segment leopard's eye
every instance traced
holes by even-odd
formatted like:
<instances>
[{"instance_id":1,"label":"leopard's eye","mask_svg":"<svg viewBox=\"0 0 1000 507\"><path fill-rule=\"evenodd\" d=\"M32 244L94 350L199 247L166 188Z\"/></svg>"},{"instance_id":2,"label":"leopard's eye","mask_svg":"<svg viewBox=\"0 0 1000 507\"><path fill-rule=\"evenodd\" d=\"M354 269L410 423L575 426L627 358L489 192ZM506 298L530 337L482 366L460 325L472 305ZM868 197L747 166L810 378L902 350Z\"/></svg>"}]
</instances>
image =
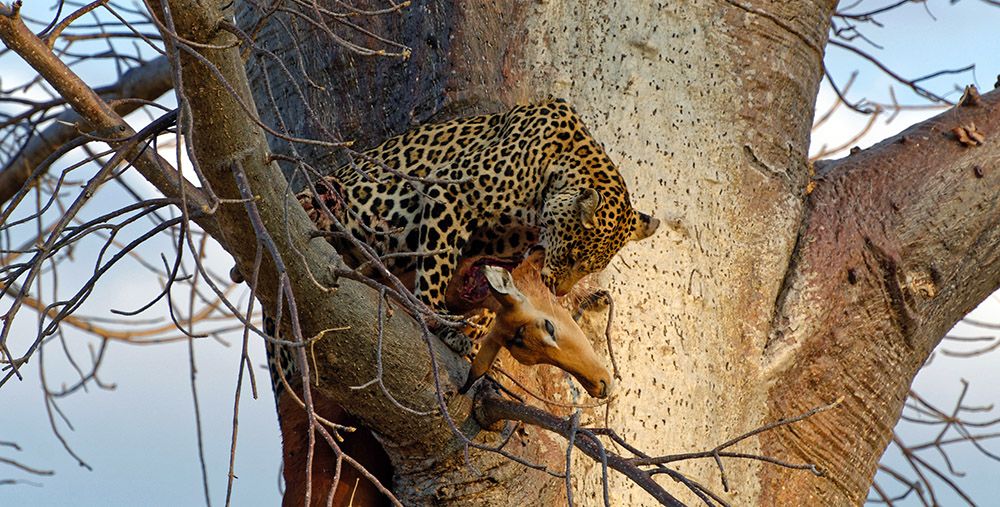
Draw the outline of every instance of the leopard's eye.
<instances>
[{"instance_id":1,"label":"leopard's eye","mask_svg":"<svg viewBox=\"0 0 1000 507\"><path fill-rule=\"evenodd\" d=\"M554 339L555 337L555 329L553 324L550 320L546 319L544 324L546 330L550 336Z\"/></svg>"}]
</instances>

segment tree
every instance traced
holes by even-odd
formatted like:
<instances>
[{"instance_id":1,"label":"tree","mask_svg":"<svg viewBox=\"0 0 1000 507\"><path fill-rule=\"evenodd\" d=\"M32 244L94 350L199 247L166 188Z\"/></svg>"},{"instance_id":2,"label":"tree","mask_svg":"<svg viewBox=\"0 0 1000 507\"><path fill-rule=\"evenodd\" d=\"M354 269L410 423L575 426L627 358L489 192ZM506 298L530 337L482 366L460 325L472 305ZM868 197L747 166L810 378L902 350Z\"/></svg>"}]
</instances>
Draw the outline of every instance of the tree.
<instances>
[{"instance_id":1,"label":"tree","mask_svg":"<svg viewBox=\"0 0 1000 507\"><path fill-rule=\"evenodd\" d=\"M767 424L836 403L836 407L795 423L760 432L740 444L742 452L820 468L822 476L757 460L726 461L726 480L733 503L854 505L863 499L917 369L952 325L1000 285L1000 175L997 168L1000 93L968 90L956 107L881 144L836 161L807 162L807 147L834 4L723 2L699 4L609 6L585 3L419 4L364 11L339 3L151 2L179 100L176 120L200 183L191 184L144 143L175 121L167 113L136 134L104 100L76 78L5 6L0 37L32 65L85 122L77 128L94 133L117 151L77 201L81 204L126 159L167 198L156 206L176 206L185 213L156 227L188 227L191 220L230 252L263 308L283 314L285 336L300 344L297 357L312 390L336 401L385 438L395 467L394 493L405 503L464 503L470 498L498 505L538 503L567 493L562 481L489 450L467 448L456 428L486 447L502 439L478 427L495 419L517 419L559 431L592 457L601 454L577 416L559 420L480 392L475 399L454 394L467 366L426 332L426 318L384 317L379 285L353 277L329 245L311 239L309 222L292 198L288 183L344 158L344 139L364 148L415 123L500 109L516 101L567 95L621 166L638 206L657 209L670 225L649 243L629 246L599 279L612 293L623 390L601 424L653 456L714 445ZM5 285L19 295L5 322L4 334L48 254L75 234L71 208L30 262L6 276ZM602 466L575 456L569 486L589 505L601 497ZM645 504L656 488L645 473L625 479L612 473L607 481L613 496ZM530 462L547 460L545 443L566 447L556 436L528 434L524 455ZM679 467L687 478L713 477L713 459ZM669 494L693 502L704 489L659 481ZM359 396L350 387L370 382L378 361L382 388ZM39 341L21 357L5 348L6 360L21 369ZM70 317L75 302L56 306L51 323ZM605 453L632 457L605 437ZM611 465L636 470L642 458ZM490 472L476 480L469 466ZM331 436L317 423L317 440Z\"/></svg>"}]
</instances>

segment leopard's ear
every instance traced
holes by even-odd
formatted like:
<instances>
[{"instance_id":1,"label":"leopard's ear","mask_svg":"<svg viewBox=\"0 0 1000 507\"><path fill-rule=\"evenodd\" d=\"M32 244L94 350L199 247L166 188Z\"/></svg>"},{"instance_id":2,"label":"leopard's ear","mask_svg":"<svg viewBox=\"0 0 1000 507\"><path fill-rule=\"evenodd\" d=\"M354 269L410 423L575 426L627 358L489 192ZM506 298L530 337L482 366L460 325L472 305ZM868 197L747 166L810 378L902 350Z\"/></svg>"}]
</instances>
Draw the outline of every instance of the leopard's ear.
<instances>
[{"instance_id":1,"label":"leopard's ear","mask_svg":"<svg viewBox=\"0 0 1000 507\"><path fill-rule=\"evenodd\" d=\"M645 239L655 233L660 223L660 220L637 210L635 212L636 219L634 228L630 239L634 241Z\"/></svg>"},{"instance_id":2,"label":"leopard's ear","mask_svg":"<svg viewBox=\"0 0 1000 507\"><path fill-rule=\"evenodd\" d=\"M576 200L577 208L582 224L585 229L593 228L596 222L596 213L600 207L602 198L599 193L593 188L586 188L581 191Z\"/></svg>"}]
</instances>

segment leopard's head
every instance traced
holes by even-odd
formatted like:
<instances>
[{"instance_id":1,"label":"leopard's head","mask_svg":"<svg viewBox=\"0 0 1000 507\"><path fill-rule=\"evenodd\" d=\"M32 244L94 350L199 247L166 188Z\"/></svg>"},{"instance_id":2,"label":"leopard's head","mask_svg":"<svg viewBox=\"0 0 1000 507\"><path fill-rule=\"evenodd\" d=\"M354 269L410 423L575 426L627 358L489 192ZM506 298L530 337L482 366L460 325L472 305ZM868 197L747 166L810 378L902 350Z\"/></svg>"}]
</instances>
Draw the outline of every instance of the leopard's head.
<instances>
[{"instance_id":1,"label":"leopard's head","mask_svg":"<svg viewBox=\"0 0 1000 507\"><path fill-rule=\"evenodd\" d=\"M543 225L540 233L538 246L544 250L544 264L541 274L544 284L557 295L565 295L584 276L604 269L615 255L628 241L645 239L655 232L659 224L659 220L632 207L626 194L619 192L601 192L591 187L572 186L562 190L547 199L543 207L541 221Z\"/></svg>"}]
</instances>

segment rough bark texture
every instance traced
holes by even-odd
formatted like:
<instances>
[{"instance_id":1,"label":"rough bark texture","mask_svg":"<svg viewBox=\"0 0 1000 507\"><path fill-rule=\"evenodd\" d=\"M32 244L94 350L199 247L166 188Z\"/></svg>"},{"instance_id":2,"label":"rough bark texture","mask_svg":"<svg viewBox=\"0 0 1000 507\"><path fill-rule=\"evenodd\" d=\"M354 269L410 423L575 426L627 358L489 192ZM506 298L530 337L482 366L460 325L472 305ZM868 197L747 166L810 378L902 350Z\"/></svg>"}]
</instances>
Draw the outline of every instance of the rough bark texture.
<instances>
[{"instance_id":1,"label":"rough bark texture","mask_svg":"<svg viewBox=\"0 0 1000 507\"><path fill-rule=\"evenodd\" d=\"M541 41L529 50L533 84L569 98L580 107L595 136L604 142L625 173L638 209L651 209L676 225L673 231L663 231L648 242L627 247L605 273L618 307L619 348L626 375L609 420L629 441L654 454L704 450L766 422L758 358L763 347L785 265L793 247L807 175L805 155L822 54L831 3L779 2L755 6L781 19L795 19L795 33L766 18L724 2L666 3L659 5L552 2L531 15L529 41ZM727 466L734 504L750 504L758 491L754 463L728 462ZM648 495L616 475L612 495L626 505L650 504ZM598 468L577 476L578 497L590 505L600 500ZM699 481L721 491L713 463L704 462L680 467ZM681 496L690 504L699 501L693 496Z\"/></svg>"},{"instance_id":2,"label":"rough bark texture","mask_svg":"<svg viewBox=\"0 0 1000 507\"><path fill-rule=\"evenodd\" d=\"M862 499L916 369L951 324L998 285L997 143L990 135L998 119L994 97L907 135L908 142L883 145L823 168L814 193L806 197L808 139L832 2L726 1L687 2L417 2L399 15L362 21L366 27L414 49L408 60L355 56L296 18L275 14L257 41L319 86L290 81L273 58L252 59L247 66L264 119L273 125L279 112L301 137L356 139L363 148L414 123L501 108L554 94L569 99L623 170L637 208L652 209L672 226L652 239L627 247L598 280L612 289L617 308L618 360L625 374L607 421L633 444L654 454L703 450L757 426L847 396L843 407L790 429L769 433L738 448L794 461L813 461L829 473L826 478L751 462L726 461L733 504L850 504ZM561 493L560 481L475 451L470 459L489 479L475 477L450 439L434 432L423 437L423 446L389 449L397 467L396 490L410 503L548 504ZM358 330L322 342L329 364L319 366L324 390L368 379L372 350L336 341L363 343L371 337ZM347 409L381 431L404 432L402 417L370 410L370 403L339 393ZM600 472L578 458L573 483L577 502L590 506L600 501ZM358 323L375 313L370 298L330 306L317 298L309 303L335 310L327 328L346 318ZM543 436L509 448L560 467L560 440ZM963 147L947 131L973 118L989 138L982 147ZM393 392L403 399L427 399L427 381L393 373ZM619 505L649 505L648 495L612 474L612 496ZM414 349L401 318L387 353L395 361ZM707 461L679 467L703 484L718 485L718 471ZM251 27L261 13L241 3L240 25ZM337 155L318 151L309 154L317 168L336 163ZM323 122L306 122L301 96ZM356 351L353 369L339 353ZM263 86L267 74L276 105Z\"/></svg>"},{"instance_id":3,"label":"rough bark texture","mask_svg":"<svg viewBox=\"0 0 1000 507\"><path fill-rule=\"evenodd\" d=\"M960 106L866 150L823 166L818 175L816 189L809 197L805 223L764 359L769 387L768 404L772 419L844 396L842 409L803 423L795 431L781 430L761 437L764 452L818 463L828 472L826 480L775 473L773 469L762 470L764 504L861 504L881 453L888 443L912 379L933 348L954 323L997 288L1000 275L1000 152L992 135L982 147L961 144L951 129L974 124L981 132L1000 132L1000 90L984 95L977 105Z\"/></svg>"}]
</instances>

